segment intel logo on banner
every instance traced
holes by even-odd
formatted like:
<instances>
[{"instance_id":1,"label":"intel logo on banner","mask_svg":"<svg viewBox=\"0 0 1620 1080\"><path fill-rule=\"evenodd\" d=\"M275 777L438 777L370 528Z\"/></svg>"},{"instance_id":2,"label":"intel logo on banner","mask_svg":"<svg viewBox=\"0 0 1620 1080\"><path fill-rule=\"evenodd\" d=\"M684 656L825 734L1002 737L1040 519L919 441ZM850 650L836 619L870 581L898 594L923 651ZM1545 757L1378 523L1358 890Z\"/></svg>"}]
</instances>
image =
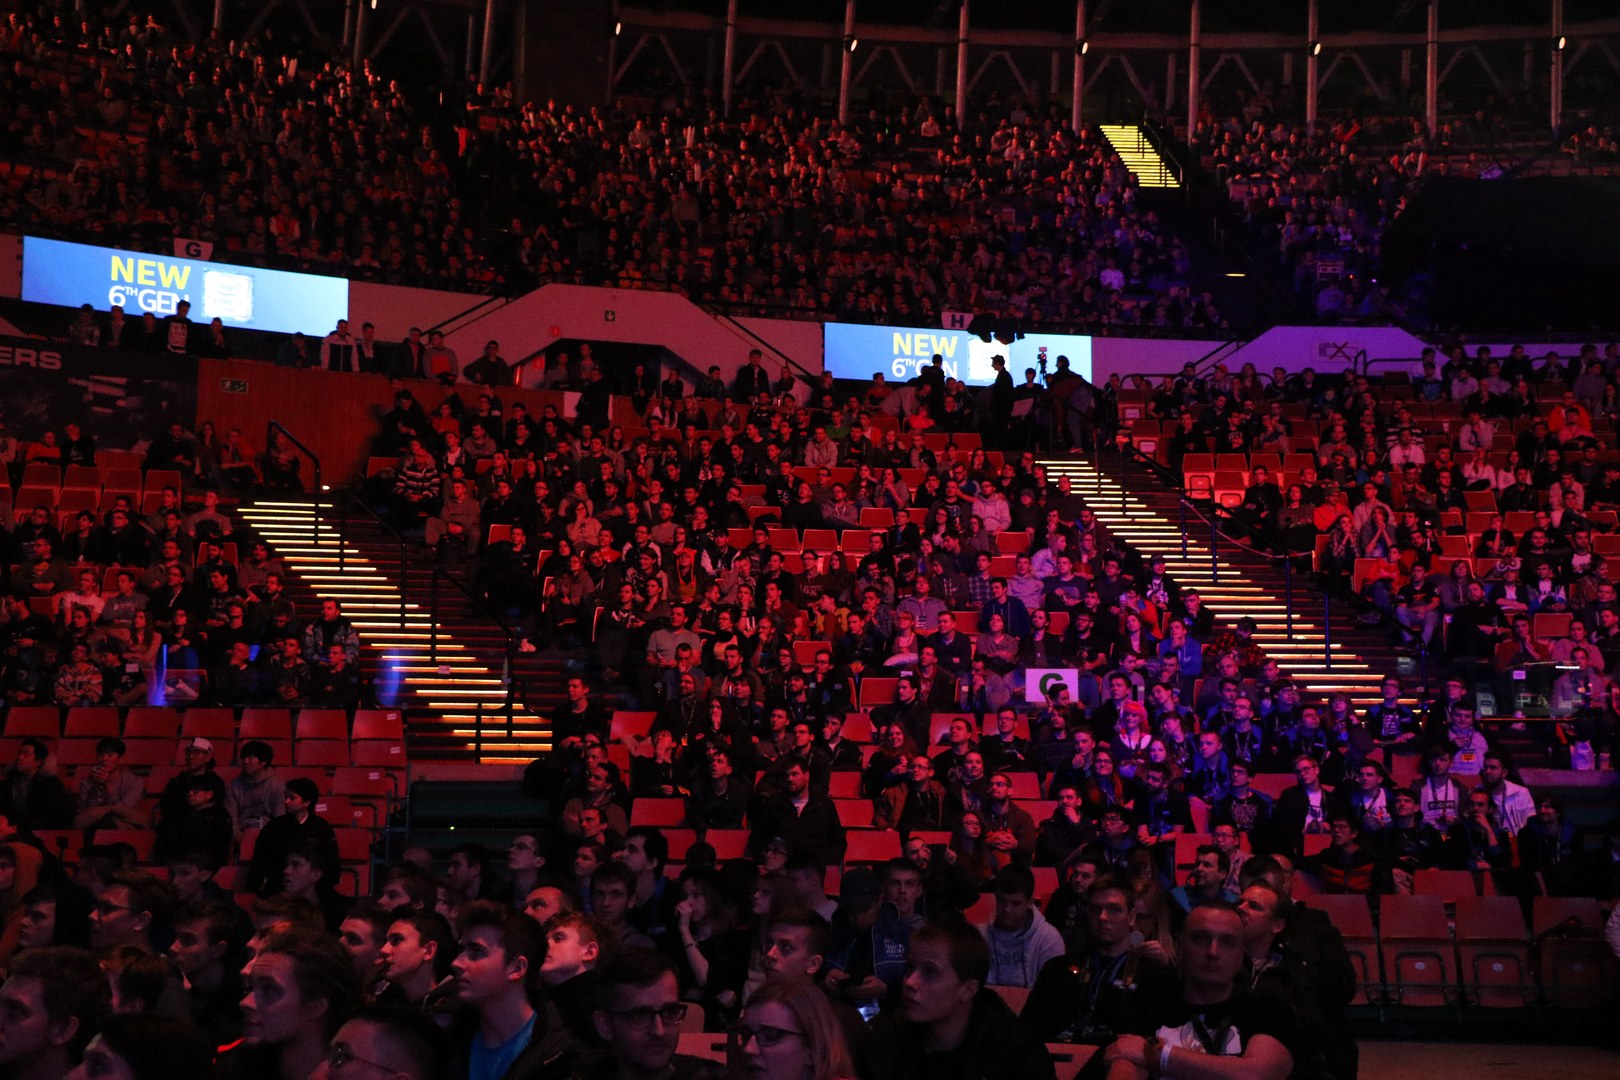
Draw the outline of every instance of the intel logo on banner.
<instances>
[{"instance_id":1,"label":"intel logo on banner","mask_svg":"<svg viewBox=\"0 0 1620 1080\"><path fill-rule=\"evenodd\" d=\"M890 381L905 382L917 376L939 353L946 377L972 385L990 385L996 376L990 359L997 354L1007 358L1007 368L1016 384L1022 384L1026 367L1040 372L1040 360L1046 359L1048 372L1055 373L1057 356L1068 356L1071 370L1089 380L1092 372L1092 338L1082 335L1031 333L1009 345L992 340L987 343L961 329L937 329L830 323L824 324L824 368L838 378L866 380L879 371Z\"/></svg>"},{"instance_id":2,"label":"intel logo on banner","mask_svg":"<svg viewBox=\"0 0 1620 1080\"><path fill-rule=\"evenodd\" d=\"M175 314L181 301L189 301L192 321L206 323L217 317L227 326L286 333L298 331L323 335L348 315L349 284L346 279L216 263L27 237L23 239L22 300L73 307L88 303L100 311L120 305L130 316L148 312L162 318Z\"/></svg>"}]
</instances>

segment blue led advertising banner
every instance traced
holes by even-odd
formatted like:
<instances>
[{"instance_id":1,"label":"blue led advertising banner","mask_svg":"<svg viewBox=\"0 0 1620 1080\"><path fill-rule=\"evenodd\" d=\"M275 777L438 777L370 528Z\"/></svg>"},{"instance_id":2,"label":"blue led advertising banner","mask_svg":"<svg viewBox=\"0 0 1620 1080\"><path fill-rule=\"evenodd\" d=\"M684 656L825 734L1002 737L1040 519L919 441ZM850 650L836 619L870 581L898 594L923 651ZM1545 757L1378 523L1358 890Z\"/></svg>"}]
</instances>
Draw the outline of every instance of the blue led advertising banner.
<instances>
[{"instance_id":1,"label":"blue led advertising banner","mask_svg":"<svg viewBox=\"0 0 1620 1080\"><path fill-rule=\"evenodd\" d=\"M205 325L218 316L227 327L286 333L298 331L322 336L348 315L349 285L347 279L231 265L27 237L23 238L22 300L71 307L88 303L101 312L119 304L130 317L149 311L161 319L174 314L181 299L191 302L191 321Z\"/></svg>"},{"instance_id":2,"label":"blue led advertising banner","mask_svg":"<svg viewBox=\"0 0 1620 1080\"><path fill-rule=\"evenodd\" d=\"M937 352L942 356L945 375L971 385L989 385L995 380L990 358L998 354L1007 358L1007 367L1016 385L1022 383L1025 368L1040 370L1039 358L1046 357L1049 372L1056 372L1056 359L1060 354L1069 358L1071 370L1089 380L1092 368L1092 340L1090 336L1041 333L1031 333L1009 345L993 340L989 344L962 330L829 323L824 325L824 363L834 377L865 380L880 371L889 382L905 382L915 377Z\"/></svg>"}]
</instances>

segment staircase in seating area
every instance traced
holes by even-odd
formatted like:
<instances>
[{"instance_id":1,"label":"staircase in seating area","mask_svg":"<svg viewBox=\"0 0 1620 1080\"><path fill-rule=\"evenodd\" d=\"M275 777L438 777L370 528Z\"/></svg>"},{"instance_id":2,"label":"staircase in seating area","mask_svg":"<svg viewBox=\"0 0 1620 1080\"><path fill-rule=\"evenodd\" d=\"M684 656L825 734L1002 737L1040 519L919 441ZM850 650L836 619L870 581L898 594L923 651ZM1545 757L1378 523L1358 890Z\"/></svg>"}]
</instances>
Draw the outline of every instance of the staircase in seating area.
<instances>
[{"instance_id":1,"label":"staircase in seating area","mask_svg":"<svg viewBox=\"0 0 1620 1080\"><path fill-rule=\"evenodd\" d=\"M1100 125L1099 129L1131 174L1137 177L1141 188L1177 189L1181 186L1175 174L1141 128L1136 125Z\"/></svg>"},{"instance_id":2,"label":"staircase in seating area","mask_svg":"<svg viewBox=\"0 0 1620 1080\"><path fill-rule=\"evenodd\" d=\"M1184 555L1179 493L1137 462L1111 455L1042 459L1052 479L1069 479L1072 493L1083 499L1109 533L1140 551L1145 558L1163 554L1169 572L1184 590L1196 590L1219 622L1229 625L1245 615L1257 622L1256 641L1303 690L1307 698L1323 698L1339 690L1348 693L1358 709L1379 699L1382 676L1395 672L1394 662L1376 634L1355 625L1344 602L1332 605L1331 668L1325 651L1322 592L1307 574L1294 574L1292 585L1294 612L1291 629L1288 621L1283 568L1270 560L1249 554L1223 536L1216 544L1218 575L1212 573L1211 536L1205 524L1189 513Z\"/></svg>"},{"instance_id":3,"label":"staircase in seating area","mask_svg":"<svg viewBox=\"0 0 1620 1080\"><path fill-rule=\"evenodd\" d=\"M329 503L316 510L309 501L269 500L248 501L239 508L240 517L268 542L289 571L288 589L302 624L318 612L321 598L336 598L362 638L362 668L382 692L397 686L397 703L407 716L407 735L413 760L529 761L550 747L549 721L535 712L561 700L565 677L560 661L539 653L519 654L512 672L525 691L514 707L511 733L506 726L506 634L443 580L432 609L432 558L417 544L407 543L402 567L398 539L372 520L350 509L340 535L338 514ZM475 737L480 705L486 734L480 745ZM435 622L437 626L437 664L431 657Z\"/></svg>"}]
</instances>

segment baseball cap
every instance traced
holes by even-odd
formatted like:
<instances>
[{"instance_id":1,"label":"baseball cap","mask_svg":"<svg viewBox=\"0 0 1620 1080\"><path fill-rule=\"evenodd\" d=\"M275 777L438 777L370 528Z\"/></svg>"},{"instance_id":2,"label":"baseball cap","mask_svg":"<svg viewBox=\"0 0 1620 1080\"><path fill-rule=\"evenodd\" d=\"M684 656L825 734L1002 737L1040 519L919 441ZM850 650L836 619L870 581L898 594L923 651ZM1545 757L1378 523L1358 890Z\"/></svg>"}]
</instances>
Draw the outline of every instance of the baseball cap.
<instances>
[{"instance_id":1,"label":"baseball cap","mask_svg":"<svg viewBox=\"0 0 1620 1080\"><path fill-rule=\"evenodd\" d=\"M201 737L194 737L187 745L187 750L194 749L199 750L211 754L215 751L209 739Z\"/></svg>"}]
</instances>

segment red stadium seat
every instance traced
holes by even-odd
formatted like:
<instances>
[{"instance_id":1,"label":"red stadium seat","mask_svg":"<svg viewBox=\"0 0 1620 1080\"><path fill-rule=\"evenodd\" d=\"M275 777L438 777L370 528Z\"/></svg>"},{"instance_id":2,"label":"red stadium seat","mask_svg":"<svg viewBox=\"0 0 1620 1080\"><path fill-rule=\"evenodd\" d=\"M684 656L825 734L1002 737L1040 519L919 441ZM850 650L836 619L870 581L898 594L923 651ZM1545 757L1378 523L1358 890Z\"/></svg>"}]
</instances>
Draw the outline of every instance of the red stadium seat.
<instances>
[{"instance_id":1,"label":"red stadium seat","mask_svg":"<svg viewBox=\"0 0 1620 1080\"><path fill-rule=\"evenodd\" d=\"M1533 897L1532 902L1532 931L1539 945L1538 965L1541 987L1547 1003L1555 1008L1596 1008L1608 1002L1614 995L1614 959L1602 939L1603 917L1596 900L1588 898Z\"/></svg>"},{"instance_id":2,"label":"red stadium seat","mask_svg":"<svg viewBox=\"0 0 1620 1080\"><path fill-rule=\"evenodd\" d=\"M1435 1006L1449 1004L1454 997L1453 943L1443 901L1437 897L1390 895L1382 898L1380 928L1381 948L1386 979L1392 999L1398 1004Z\"/></svg>"},{"instance_id":3,"label":"red stadium seat","mask_svg":"<svg viewBox=\"0 0 1620 1080\"><path fill-rule=\"evenodd\" d=\"M1466 999L1481 1006L1522 1007L1534 1002L1535 986L1530 960L1530 939L1518 898L1464 896L1457 901L1455 925L1459 953L1461 981Z\"/></svg>"},{"instance_id":4,"label":"red stadium seat","mask_svg":"<svg viewBox=\"0 0 1620 1080\"><path fill-rule=\"evenodd\" d=\"M338 709L304 708L298 712L295 731L297 740L337 740L346 742L349 738L349 725L346 711Z\"/></svg>"},{"instance_id":5,"label":"red stadium seat","mask_svg":"<svg viewBox=\"0 0 1620 1080\"><path fill-rule=\"evenodd\" d=\"M1356 975L1357 991L1351 1004L1368 1003L1370 990L1382 982L1380 959L1375 932L1366 896L1354 894L1336 895L1315 895L1303 898L1305 904L1327 914L1342 936Z\"/></svg>"},{"instance_id":6,"label":"red stadium seat","mask_svg":"<svg viewBox=\"0 0 1620 1080\"><path fill-rule=\"evenodd\" d=\"M901 855L898 832L890 830L861 829L848 831L845 864L864 863L882 863Z\"/></svg>"},{"instance_id":7,"label":"red stadium seat","mask_svg":"<svg viewBox=\"0 0 1620 1080\"><path fill-rule=\"evenodd\" d=\"M677 826L684 824L686 815L685 800L678 798L638 798L633 803L630 818L630 825Z\"/></svg>"}]
</instances>

